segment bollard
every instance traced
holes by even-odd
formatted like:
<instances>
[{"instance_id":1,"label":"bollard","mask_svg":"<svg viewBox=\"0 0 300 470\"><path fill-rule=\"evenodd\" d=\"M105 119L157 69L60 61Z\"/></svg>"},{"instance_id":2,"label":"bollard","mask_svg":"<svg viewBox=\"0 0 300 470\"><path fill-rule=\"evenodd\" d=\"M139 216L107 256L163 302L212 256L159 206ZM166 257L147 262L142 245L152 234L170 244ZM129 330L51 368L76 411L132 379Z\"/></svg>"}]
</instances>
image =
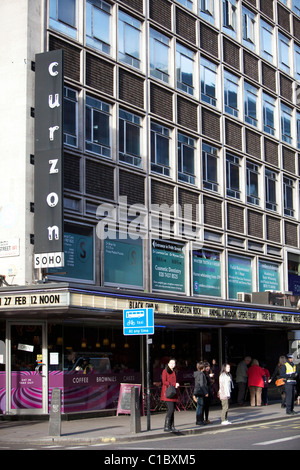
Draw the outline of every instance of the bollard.
<instances>
[{"instance_id":1,"label":"bollard","mask_svg":"<svg viewBox=\"0 0 300 470\"><path fill-rule=\"evenodd\" d=\"M139 403L139 388L137 387L132 387L131 390L131 404L130 411L131 409L130 424L130 432L134 433L138 433L141 432L140 408Z\"/></svg>"},{"instance_id":2,"label":"bollard","mask_svg":"<svg viewBox=\"0 0 300 470\"><path fill-rule=\"evenodd\" d=\"M49 435L52 436L60 436L61 434L61 389L57 388L52 389L51 404L50 414L49 425Z\"/></svg>"}]
</instances>

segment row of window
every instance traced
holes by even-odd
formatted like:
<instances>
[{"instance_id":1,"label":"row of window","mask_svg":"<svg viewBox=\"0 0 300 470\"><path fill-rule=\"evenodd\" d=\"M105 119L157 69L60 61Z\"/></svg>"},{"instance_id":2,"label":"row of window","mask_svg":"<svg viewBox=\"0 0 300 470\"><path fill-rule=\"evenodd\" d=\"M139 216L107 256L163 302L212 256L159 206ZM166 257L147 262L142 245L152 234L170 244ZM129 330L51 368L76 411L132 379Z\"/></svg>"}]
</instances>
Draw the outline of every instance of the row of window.
<instances>
[{"instance_id":1,"label":"row of window","mask_svg":"<svg viewBox=\"0 0 300 470\"><path fill-rule=\"evenodd\" d=\"M243 45L252 50L268 61L296 79L300 81L300 46L295 43L287 36L276 30L274 26L266 22L244 6L241 7L241 21L240 25ZM113 45L115 41L113 37L112 18L112 6L102 0L86 0L86 7L85 44L107 54L113 55ZM143 68L142 59L145 55L143 51L143 22L119 9L118 14L117 47L118 51L118 60L138 69ZM171 38L150 28L149 40L150 54L150 74L170 84L171 76ZM50 0L49 19L49 26L76 39L78 34L77 23L77 9L76 0ZM195 70L196 55L194 51L176 43L176 77L177 87L188 93L193 94L195 85ZM237 24L238 0L223 0L223 31L237 39ZM201 0L200 5L200 16L214 23L215 13L214 0Z\"/></svg>"},{"instance_id":2,"label":"row of window","mask_svg":"<svg viewBox=\"0 0 300 470\"><path fill-rule=\"evenodd\" d=\"M107 158L112 158L111 111L109 104L87 95L85 110L85 150ZM119 112L118 135L118 153L119 161L139 168L143 168L142 118L120 107ZM173 176L171 168L172 162L172 130L165 126L152 121L151 126L150 152L151 160L151 172L169 177ZM178 181L195 185L197 180L197 140L179 131L177 131L177 175ZM216 192L220 192L220 179L221 173L219 159L219 150L213 146L202 143L202 184L205 189ZM65 100L64 127L65 143L76 147L78 138L77 113L77 92L65 86ZM241 178L241 158L231 154L226 154L226 196L241 200L242 189ZM247 203L260 206L262 198L260 191L261 169L258 164L247 161L246 166L246 179ZM265 208L269 210L278 211L279 204L277 190L279 174L272 170L265 169ZM297 185L297 181L283 176L284 214L290 216L294 216L296 208L294 198Z\"/></svg>"}]
</instances>

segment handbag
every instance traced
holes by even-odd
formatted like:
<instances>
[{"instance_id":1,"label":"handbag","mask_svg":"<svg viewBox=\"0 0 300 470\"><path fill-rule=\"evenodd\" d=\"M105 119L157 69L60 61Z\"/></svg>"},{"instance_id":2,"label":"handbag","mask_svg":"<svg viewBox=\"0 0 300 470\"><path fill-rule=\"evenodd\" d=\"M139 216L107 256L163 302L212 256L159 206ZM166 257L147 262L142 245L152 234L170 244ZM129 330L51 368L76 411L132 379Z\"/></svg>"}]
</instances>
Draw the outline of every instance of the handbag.
<instances>
[{"instance_id":1,"label":"handbag","mask_svg":"<svg viewBox=\"0 0 300 470\"><path fill-rule=\"evenodd\" d=\"M281 379L277 379L275 382L275 385L278 387L284 385L285 385L285 380L283 378L279 378Z\"/></svg>"},{"instance_id":2,"label":"handbag","mask_svg":"<svg viewBox=\"0 0 300 470\"><path fill-rule=\"evenodd\" d=\"M169 385L165 391L165 396L166 398L171 399L175 397L176 395L176 390L174 386L173 385Z\"/></svg>"}]
</instances>

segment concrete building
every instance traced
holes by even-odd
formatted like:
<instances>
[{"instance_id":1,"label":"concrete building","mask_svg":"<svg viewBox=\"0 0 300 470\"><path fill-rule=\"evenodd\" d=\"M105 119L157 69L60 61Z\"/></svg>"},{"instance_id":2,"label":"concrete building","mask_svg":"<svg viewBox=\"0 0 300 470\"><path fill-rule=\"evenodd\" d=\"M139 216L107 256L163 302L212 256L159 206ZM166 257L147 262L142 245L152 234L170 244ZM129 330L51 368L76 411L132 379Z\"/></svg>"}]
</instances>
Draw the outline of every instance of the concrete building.
<instances>
[{"instance_id":1,"label":"concrete building","mask_svg":"<svg viewBox=\"0 0 300 470\"><path fill-rule=\"evenodd\" d=\"M298 351L300 280L300 157L300 112L298 83L300 75L300 6L297 0L108 0L11 0L0 5L1 90L0 229L0 320L1 414L48 413L52 388L62 388L64 414L86 410L116 410L121 383L138 383L145 387L146 335L123 335L124 309L154 308L155 329L150 350L152 383L159 384L161 369L170 355L176 356L182 385L192 382L192 372L198 359L230 361L233 366L246 354L265 362L272 370L281 354ZM60 206L61 228L51 214ZM43 249L43 236L50 247L57 240L60 248ZM46 143L41 139L43 128L47 129ZM84 374L88 362L94 374ZM64 87L56 89L55 79ZM60 135L58 148L53 146Z\"/></svg>"}]
</instances>

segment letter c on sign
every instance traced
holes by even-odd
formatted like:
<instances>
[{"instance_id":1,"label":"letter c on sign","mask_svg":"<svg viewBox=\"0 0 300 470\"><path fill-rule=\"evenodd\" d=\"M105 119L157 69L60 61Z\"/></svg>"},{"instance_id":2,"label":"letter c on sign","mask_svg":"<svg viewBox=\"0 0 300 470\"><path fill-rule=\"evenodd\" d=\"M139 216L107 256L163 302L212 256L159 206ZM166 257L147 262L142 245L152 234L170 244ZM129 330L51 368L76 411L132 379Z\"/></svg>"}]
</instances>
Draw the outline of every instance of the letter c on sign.
<instances>
[{"instance_id":1,"label":"letter c on sign","mask_svg":"<svg viewBox=\"0 0 300 470\"><path fill-rule=\"evenodd\" d=\"M59 65L58 62L53 62L49 65L48 70L50 75L52 76L56 76L58 73L58 71L54 71L53 68L58 66Z\"/></svg>"}]
</instances>

